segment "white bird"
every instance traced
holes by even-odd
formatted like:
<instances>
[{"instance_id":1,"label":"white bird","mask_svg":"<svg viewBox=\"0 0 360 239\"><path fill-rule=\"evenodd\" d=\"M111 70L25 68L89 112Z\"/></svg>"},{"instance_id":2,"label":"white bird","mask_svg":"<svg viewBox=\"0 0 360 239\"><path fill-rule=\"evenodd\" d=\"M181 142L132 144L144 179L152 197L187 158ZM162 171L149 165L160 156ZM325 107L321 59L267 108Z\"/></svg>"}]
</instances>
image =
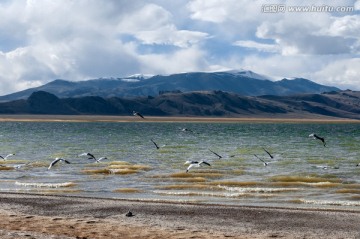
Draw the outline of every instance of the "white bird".
<instances>
[{"instance_id":1,"label":"white bird","mask_svg":"<svg viewBox=\"0 0 360 239\"><path fill-rule=\"evenodd\" d=\"M318 168L323 169L325 170L329 168L329 166L325 165L318 165L314 167Z\"/></svg>"},{"instance_id":2,"label":"white bird","mask_svg":"<svg viewBox=\"0 0 360 239\"><path fill-rule=\"evenodd\" d=\"M19 169L23 167L31 164L33 162L27 162L29 163L25 163L12 166L16 169Z\"/></svg>"},{"instance_id":3,"label":"white bird","mask_svg":"<svg viewBox=\"0 0 360 239\"><path fill-rule=\"evenodd\" d=\"M16 155L12 153L10 154L9 154L4 157L0 155L0 158L6 160L8 157Z\"/></svg>"},{"instance_id":4,"label":"white bird","mask_svg":"<svg viewBox=\"0 0 360 239\"><path fill-rule=\"evenodd\" d=\"M253 155L260 160L262 163L263 161L264 166L268 166L269 163L264 161L264 160L260 158L255 154Z\"/></svg>"},{"instance_id":5,"label":"white bird","mask_svg":"<svg viewBox=\"0 0 360 239\"><path fill-rule=\"evenodd\" d=\"M92 159L96 161L94 162L98 162L97 163L102 160L104 159L108 159L106 157L102 157L98 159L96 159L96 158L93 154L89 153L83 153L78 156L88 156L88 159Z\"/></svg>"},{"instance_id":6,"label":"white bird","mask_svg":"<svg viewBox=\"0 0 360 239\"><path fill-rule=\"evenodd\" d=\"M324 138L319 136L314 133L313 133L309 135L309 137L313 137L313 139L317 139L321 141L322 141L324 147L326 147L326 143Z\"/></svg>"},{"instance_id":7,"label":"white bird","mask_svg":"<svg viewBox=\"0 0 360 239\"><path fill-rule=\"evenodd\" d=\"M97 163L101 161L102 160L107 159L107 157L101 157L95 161L97 162Z\"/></svg>"},{"instance_id":8,"label":"white bird","mask_svg":"<svg viewBox=\"0 0 360 239\"><path fill-rule=\"evenodd\" d=\"M189 164L188 169L187 167L186 173L193 167L199 167L203 165L211 166L208 162L201 160L203 161L189 161L191 160L187 161L186 160L185 165Z\"/></svg>"},{"instance_id":9,"label":"white bird","mask_svg":"<svg viewBox=\"0 0 360 239\"><path fill-rule=\"evenodd\" d=\"M50 170L52 166L53 166L60 161L62 161L68 164L72 164L70 162L64 159L60 158L55 158L55 160L51 162L51 163L48 168L48 170Z\"/></svg>"},{"instance_id":10,"label":"white bird","mask_svg":"<svg viewBox=\"0 0 360 239\"><path fill-rule=\"evenodd\" d=\"M81 153L83 154L79 154L79 156L88 156L89 158L87 159L92 159L96 160L95 156L93 154L89 153Z\"/></svg>"},{"instance_id":11,"label":"white bird","mask_svg":"<svg viewBox=\"0 0 360 239\"><path fill-rule=\"evenodd\" d=\"M134 111L133 110L133 115L136 116L138 116L142 118L143 119L145 119L143 115L141 113Z\"/></svg>"},{"instance_id":12,"label":"white bird","mask_svg":"<svg viewBox=\"0 0 360 239\"><path fill-rule=\"evenodd\" d=\"M185 132L189 132L193 133L193 131L187 128L182 128L181 131Z\"/></svg>"}]
</instances>

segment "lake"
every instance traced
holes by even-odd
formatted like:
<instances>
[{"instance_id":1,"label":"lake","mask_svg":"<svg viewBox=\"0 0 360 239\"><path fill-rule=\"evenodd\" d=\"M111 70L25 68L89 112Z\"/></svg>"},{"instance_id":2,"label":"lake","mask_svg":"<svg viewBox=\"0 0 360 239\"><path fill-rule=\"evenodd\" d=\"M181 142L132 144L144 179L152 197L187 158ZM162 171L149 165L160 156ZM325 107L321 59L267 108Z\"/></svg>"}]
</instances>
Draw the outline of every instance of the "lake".
<instances>
[{"instance_id":1,"label":"lake","mask_svg":"<svg viewBox=\"0 0 360 239\"><path fill-rule=\"evenodd\" d=\"M45 194L134 199L138 200L241 205L285 207L315 207L360 209L360 167L355 166L360 162L360 123L259 123L243 122L239 123L135 122L0 122L0 155L16 154L0 161L0 187L3 192L38 193ZM204 160L212 166L192 167L186 174L187 165L183 164L188 160L198 161ZM57 156L68 160L71 164L59 162L48 171L48 166ZM98 158L106 156L108 158L99 162L80 155L85 152L90 152ZM309 137L312 132L325 138L327 147L323 146L322 142ZM159 145L159 149L152 143L151 138ZM221 159L210 151L222 155ZM268 163L265 167L260 159ZM274 157L270 158L264 149ZM185 127L190 131L182 131Z\"/></svg>"}]
</instances>

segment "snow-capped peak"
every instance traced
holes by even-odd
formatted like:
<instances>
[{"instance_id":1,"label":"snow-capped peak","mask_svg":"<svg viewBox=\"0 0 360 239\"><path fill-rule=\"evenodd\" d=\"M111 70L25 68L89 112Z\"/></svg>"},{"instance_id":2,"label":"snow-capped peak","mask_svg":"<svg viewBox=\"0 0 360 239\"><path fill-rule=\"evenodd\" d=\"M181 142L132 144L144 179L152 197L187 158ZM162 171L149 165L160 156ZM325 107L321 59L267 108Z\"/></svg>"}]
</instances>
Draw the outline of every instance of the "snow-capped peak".
<instances>
[{"instance_id":1,"label":"snow-capped peak","mask_svg":"<svg viewBox=\"0 0 360 239\"><path fill-rule=\"evenodd\" d=\"M142 80L148 79L154 76L155 75L145 74L135 74L128 76L120 79L123 81L128 82L138 82Z\"/></svg>"},{"instance_id":2,"label":"snow-capped peak","mask_svg":"<svg viewBox=\"0 0 360 239\"><path fill-rule=\"evenodd\" d=\"M249 70L228 70L223 72L227 73L240 76L251 78L262 80L269 80L273 78L263 75L259 74Z\"/></svg>"},{"instance_id":3,"label":"snow-capped peak","mask_svg":"<svg viewBox=\"0 0 360 239\"><path fill-rule=\"evenodd\" d=\"M155 75L147 74L135 74L125 77L125 79L148 79L154 76Z\"/></svg>"}]
</instances>

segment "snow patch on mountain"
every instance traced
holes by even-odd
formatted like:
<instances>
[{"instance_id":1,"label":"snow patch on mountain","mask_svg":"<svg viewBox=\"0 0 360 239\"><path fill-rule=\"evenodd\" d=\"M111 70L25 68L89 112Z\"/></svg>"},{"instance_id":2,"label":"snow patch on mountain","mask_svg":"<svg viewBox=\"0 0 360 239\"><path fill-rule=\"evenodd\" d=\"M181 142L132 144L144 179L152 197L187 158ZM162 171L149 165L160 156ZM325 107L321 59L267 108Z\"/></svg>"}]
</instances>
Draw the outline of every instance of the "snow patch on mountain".
<instances>
[{"instance_id":1,"label":"snow patch on mountain","mask_svg":"<svg viewBox=\"0 0 360 239\"><path fill-rule=\"evenodd\" d=\"M272 77L267 76L260 74L254 72L249 70L230 70L226 71L222 71L229 74L232 74L236 76L239 76L251 78L262 80L273 80Z\"/></svg>"},{"instance_id":2,"label":"snow patch on mountain","mask_svg":"<svg viewBox=\"0 0 360 239\"><path fill-rule=\"evenodd\" d=\"M149 74L135 74L125 77L125 79L140 79L138 80L144 79L148 79L154 76L155 75Z\"/></svg>"}]
</instances>

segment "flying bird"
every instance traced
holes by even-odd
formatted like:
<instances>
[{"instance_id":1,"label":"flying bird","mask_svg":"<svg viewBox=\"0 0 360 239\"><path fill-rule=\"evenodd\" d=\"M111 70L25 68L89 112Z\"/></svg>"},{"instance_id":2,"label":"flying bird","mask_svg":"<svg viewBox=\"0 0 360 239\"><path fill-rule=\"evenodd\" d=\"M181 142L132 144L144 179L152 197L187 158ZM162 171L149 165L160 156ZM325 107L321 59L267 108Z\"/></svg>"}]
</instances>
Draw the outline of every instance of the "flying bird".
<instances>
[{"instance_id":1,"label":"flying bird","mask_svg":"<svg viewBox=\"0 0 360 239\"><path fill-rule=\"evenodd\" d=\"M318 165L314 167L317 168L324 169L325 170L329 168L329 166L325 165Z\"/></svg>"},{"instance_id":2,"label":"flying bird","mask_svg":"<svg viewBox=\"0 0 360 239\"><path fill-rule=\"evenodd\" d=\"M28 165L32 164L34 162L27 162L29 163L25 163L12 166L15 168L13 169L19 169Z\"/></svg>"},{"instance_id":3,"label":"flying bird","mask_svg":"<svg viewBox=\"0 0 360 239\"><path fill-rule=\"evenodd\" d=\"M326 143L324 138L319 136L314 133L313 133L309 135L309 137L313 137L313 139L317 139L321 141L322 141L322 142L324 146L325 147L326 147Z\"/></svg>"},{"instance_id":4,"label":"flying bird","mask_svg":"<svg viewBox=\"0 0 360 239\"><path fill-rule=\"evenodd\" d=\"M78 156L88 156L88 159L92 159L96 160L95 156L93 154L89 153L83 153Z\"/></svg>"},{"instance_id":5,"label":"flying bird","mask_svg":"<svg viewBox=\"0 0 360 239\"><path fill-rule=\"evenodd\" d=\"M159 149L160 148L157 144L153 139L150 139L153 144L155 145L156 149Z\"/></svg>"},{"instance_id":6,"label":"flying bird","mask_svg":"<svg viewBox=\"0 0 360 239\"><path fill-rule=\"evenodd\" d=\"M104 160L108 158L106 157L101 157L95 161L97 162L97 163L101 161L102 160Z\"/></svg>"},{"instance_id":7,"label":"flying bird","mask_svg":"<svg viewBox=\"0 0 360 239\"><path fill-rule=\"evenodd\" d=\"M211 166L208 162L201 160L203 161L189 161L191 160L187 161L186 160L185 165L189 164L188 168L187 168L186 172L187 174L189 170L193 167L199 167L203 165Z\"/></svg>"},{"instance_id":8,"label":"flying bird","mask_svg":"<svg viewBox=\"0 0 360 239\"><path fill-rule=\"evenodd\" d=\"M263 149L270 157L271 159L275 158L269 153L271 152L268 152L264 147Z\"/></svg>"},{"instance_id":9,"label":"flying bird","mask_svg":"<svg viewBox=\"0 0 360 239\"><path fill-rule=\"evenodd\" d=\"M143 119L145 119L143 115L141 113L134 111L133 110L133 115L136 116L138 116L142 118Z\"/></svg>"},{"instance_id":10,"label":"flying bird","mask_svg":"<svg viewBox=\"0 0 360 239\"><path fill-rule=\"evenodd\" d=\"M222 156L213 151L209 149L209 151L210 151L220 159L222 158Z\"/></svg>"},{"instance_id":11,"label":"flying bird","mask_svg":"<svg viewBox=\"0 0 360 239\"><path fill-rule=\"evenodd\" d=\"M98 159L96 159L96 158L93 154L89 153L83 153L78 156L88 156L88 159L93 160L98 163L99 162L102 160L107 159L107 157L102 157Z\"/></svg>"},{"instance_id":12,"label":"flying bird","mask_svg":"<svg viewBox=\"0 0 360 239\"><path fill-rule=\"evenodd\" d=\"M51 163L48 168L48 170L50 170L52 166L53 166L60 161L64 162L68 164L72 164L70 162L64 159L60 158L55 158L55 160L51 162Z\"/></svg>"},{"instance_id":13,"label":"flying bird","mask_svg":"<svg viewBox=\"0 0 360 239\"><path fill-rule=\"evenodd\" d=\"M263 161L264 166L268 166L268 164L270 163L266 162L255 154L253 155L260 160L262 163Z\"/></svg>"},{"instance_id":14,"label":"flying bird","mask_svg":"<svg viewBox=\"0 0 360 239\"><path fill-rule=\"evenodd\" d=\"M189 132L193 133L193 131L187 128L182 128L181 131L185 132Z\"/></svg>"},{"instance_id":15,"label":"flying bird","mask_svg":"<svg viewBox=\"0 0 360 239\"><path fill-rule=\"evenodd\" d=\"M12 153L10 154L9 154L4 157L0 155L0 158L6 160L8 157L16 155Z\"/></svg>"}]
</instances>

